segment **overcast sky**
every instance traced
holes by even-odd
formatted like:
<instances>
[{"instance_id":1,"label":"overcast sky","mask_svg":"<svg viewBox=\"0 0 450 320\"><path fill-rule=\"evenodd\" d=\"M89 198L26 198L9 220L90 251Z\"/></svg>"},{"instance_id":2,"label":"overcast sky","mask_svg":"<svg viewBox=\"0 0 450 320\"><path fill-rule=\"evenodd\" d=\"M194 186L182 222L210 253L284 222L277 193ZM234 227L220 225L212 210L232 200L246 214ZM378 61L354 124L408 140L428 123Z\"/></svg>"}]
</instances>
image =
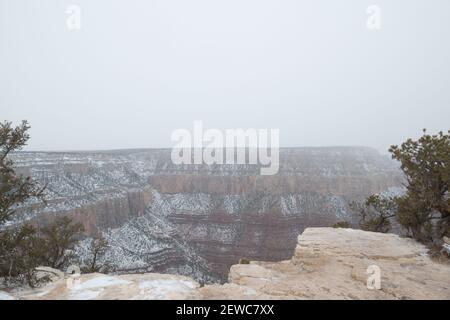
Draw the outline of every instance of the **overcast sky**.
<instances>
[{"instance_id":1,"label":"overcast sky","mask_svg":"<svg viewBox=\"0 0 450 320\"><path fill-rule=\"evenodd\" d=\"M367 145L385 153L390 144L401 143L406 137L417 137L426 126L431 132L450 129L450 0L391 0L387 1L343 0L82 0L63 1L0 0L0 120L29 120L32 126L29 150L77 150L172 146L171 133L178 128L192 128L194 120L203 120L205 128L279 128L281 146ZM381 30L369 30L366 25L368 5L377 4L381 10ZM81 10L81 30L70 30L67 26L67 6L77 4Z\"/></svg>"}]
</instances>

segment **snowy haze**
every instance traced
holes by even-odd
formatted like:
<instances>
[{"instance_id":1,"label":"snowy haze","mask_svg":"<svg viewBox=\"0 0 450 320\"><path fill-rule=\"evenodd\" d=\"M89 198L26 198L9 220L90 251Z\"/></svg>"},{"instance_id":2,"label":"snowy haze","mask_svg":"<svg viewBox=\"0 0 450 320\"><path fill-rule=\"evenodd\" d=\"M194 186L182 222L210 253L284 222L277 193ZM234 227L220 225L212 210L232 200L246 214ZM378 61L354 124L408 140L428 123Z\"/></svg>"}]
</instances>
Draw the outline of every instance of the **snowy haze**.
<instances>
[{"instance_id":1,"label":"snowy haze","mask_svg":"<svg viewBox=\"0 0 450 320\"><path fill-rule=\"evenodd\" d=\"M279 128L281 146L368 145L385 153L389 145L420 135L422 127L432 132L450 129L450 0L371 1L359 0L154 0L48 0L42 1L0 0L0 120L29 120L32 126L29 150L81 150L172 146L171 133L178 128L192 129L193 120L202 120L206 128ZM66 25L67 7L74 4L81 8L81 30L69 30ZM366 25L368 6L374 4L381 8L381 31L369 30Z\"/></svg>"}]
</instances>

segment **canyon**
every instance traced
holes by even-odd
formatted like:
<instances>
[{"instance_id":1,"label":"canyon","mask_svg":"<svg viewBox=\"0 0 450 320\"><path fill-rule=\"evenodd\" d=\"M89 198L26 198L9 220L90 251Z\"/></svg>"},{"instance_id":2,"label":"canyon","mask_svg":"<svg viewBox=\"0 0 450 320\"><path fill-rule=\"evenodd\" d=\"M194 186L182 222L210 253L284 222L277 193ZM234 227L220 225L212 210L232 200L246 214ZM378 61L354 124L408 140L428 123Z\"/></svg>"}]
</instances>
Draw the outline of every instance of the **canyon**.
<instances>
[{"instance_id":1,"label":"canyon","mask_svg":"<svg viewBox=\"0 0 450 320\"><path fill-rule=\"evenodd\" d=\"M12 158L19 173L31 176L46 186L46 203L31 201L22 205L14 223L29 221L38 225L45 225L56 216L67 215L84 224L86 239L81 241L76 250L81 264L87 253L89 238L101 234L109 241L109 249L102 262L111 264L116 273L161 273L192 277L201 283L224 283L227 279L230 267L242 260L280 261L291 258L297 243L297 236L308 227L326 227L343 220L356 224L357 219L349 207L350 201L359 201L374 193L393 195L402 192L402 176L397 164L374 149L363 147L310 148L280 148L280 171L274 176L261 176L258 164L209 165L203 164L172 164L170 157L171 149L150 149L89 152L22 152L14 154Z\"/></svg>"}]
</instances>

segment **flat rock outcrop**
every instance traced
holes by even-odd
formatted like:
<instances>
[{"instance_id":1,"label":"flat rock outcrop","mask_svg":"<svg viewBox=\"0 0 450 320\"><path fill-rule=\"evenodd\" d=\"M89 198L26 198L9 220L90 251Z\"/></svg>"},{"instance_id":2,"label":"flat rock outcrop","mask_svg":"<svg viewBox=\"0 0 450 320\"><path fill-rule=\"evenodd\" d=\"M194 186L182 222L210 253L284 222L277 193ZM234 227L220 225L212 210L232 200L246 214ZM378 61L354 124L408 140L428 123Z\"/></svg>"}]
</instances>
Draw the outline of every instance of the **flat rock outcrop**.
<instances>
[{"instance_id":1,"label":"flat rock outcrop","mask_svg":"<svg viewBox=\"0 0 450 320\"><path fill-rule=\"evenodd\" d=\"M282 299L450 299L450 266L432 261L427 253L427 248L411 239L403 238L393 234L383 234L351 229L319 228L308 228L299 236L293 259L279 263L253 262L248 265L232 265L229 276L230 285L220 286L207 286L199 290L204 298L255 299L265 298ZM375 276L378 270L380 277L380 289L368 289L368 278ZM369 280L369 288L375 287Z\"/></svg>"},{"instance_id":2,"label":"flat rock outcrop","mask_svg":"<svg viewBox=\"0 0 450 320\"><path fill-rule=\"evenodd\" d=\"M450 299L450 265L431 260L427 253L427 248L415 241L392 234L383 234L350 229L320 228L308 228L298 238L298 244L291 260L276 262L253 262L231 266L229 274L229 282L223 285L208 285L202 287L190 278L176 275L156 274L113 275L91 274L83 275L76 282L69 278L59 280L40 289L14 294L3 294L7 298L34 299L249 299L432 299ZM377 276L379 270L379 290L375 282L367 281Z\"/></svg>"}]
</instances>

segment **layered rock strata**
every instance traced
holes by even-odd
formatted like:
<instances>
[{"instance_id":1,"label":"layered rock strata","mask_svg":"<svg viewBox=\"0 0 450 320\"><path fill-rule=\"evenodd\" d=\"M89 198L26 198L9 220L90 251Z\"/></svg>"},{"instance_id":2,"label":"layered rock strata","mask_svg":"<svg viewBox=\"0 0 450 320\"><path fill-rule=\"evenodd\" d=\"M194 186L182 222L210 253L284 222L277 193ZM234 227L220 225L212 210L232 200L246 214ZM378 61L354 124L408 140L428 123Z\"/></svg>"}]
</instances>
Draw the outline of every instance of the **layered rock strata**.
<instances>
[{"instance_id":1,"label":"layered rock strata","mask_svg":"<svg viewBox=\"0 0 450 320\"><path fill-rule=\"evenodd\" d=\"M37 224L46 224L58 215L69 215L84 224L87 237L102 233L110 241L111 249L105 258L119 272L151 272L172 273L193 276L200 281L225 281L230 267L242 258L271 261L289 259L296 244L296 237L307 227L329 226L340 220L356 221L348 205L349 201L360 200L372 193L396 193L400 190L402 178L396 164L370 148L335 147L331 148L297 148L280 150L280 171L275 176L260 176L258 165L176 165L171 162L169 149L112 151L106 152L31 153L17 153L13 158L19 171L32 176L47 186L47 206L34 201L22 206L18 221L27 220ZM86 251L82 243L79 249L81 260Z\"/></svg>"}]
</instances>

